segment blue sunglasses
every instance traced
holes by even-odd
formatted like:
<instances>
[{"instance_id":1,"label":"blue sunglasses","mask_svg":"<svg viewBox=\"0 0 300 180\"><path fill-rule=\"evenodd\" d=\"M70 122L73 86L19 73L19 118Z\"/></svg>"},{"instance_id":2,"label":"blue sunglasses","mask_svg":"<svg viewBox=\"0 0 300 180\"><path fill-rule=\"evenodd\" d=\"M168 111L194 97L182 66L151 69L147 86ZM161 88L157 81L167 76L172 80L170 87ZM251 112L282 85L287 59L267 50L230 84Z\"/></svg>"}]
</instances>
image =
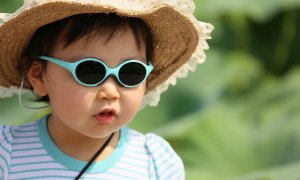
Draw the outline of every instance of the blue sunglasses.
<instances>
[{"instance_id":1,"label":"blue sunglasses","mask_svg":"<svg viewBox=\"0 0 300 180\"><path fill-rule=\"evenodd\" d=\"M92 58L85 58L81 60L74 62L68 62L58 59L52 57L44 56L39 56L38 59L49 61L54 63L70 71L75 80L80 84L86 86L97 86L103 82L108 76L113 75L117 78L118 83L127 88L132 88L137 86L143 83L153 69L153 65L149 62L149 66L140 61L136 60L128 60L118 65L117 67L113 68L108 67L105 63L98 59Z\"/></svg>"}]
</instances>

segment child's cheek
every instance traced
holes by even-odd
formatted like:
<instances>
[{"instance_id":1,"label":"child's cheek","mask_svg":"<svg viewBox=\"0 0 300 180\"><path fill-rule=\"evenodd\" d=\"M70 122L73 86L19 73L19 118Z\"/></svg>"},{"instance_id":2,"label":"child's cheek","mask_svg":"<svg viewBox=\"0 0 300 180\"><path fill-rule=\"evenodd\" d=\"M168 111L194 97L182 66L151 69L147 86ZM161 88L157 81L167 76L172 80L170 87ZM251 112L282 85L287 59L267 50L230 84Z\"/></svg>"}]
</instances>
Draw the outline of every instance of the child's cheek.
<instances>
[{"instance_id":1,"label":"child's cheek","mask_svg":"<svg viewBox=\"0 0 300 180\"><path fill-rule=\"evenodd\" d=\"M80 112L83 110L88 106L89 106L90 101L89 97L90 97L88 92L80 90L80 88L68 85L70 83L65 83L65 85L60 85L62 86L57 85L57 88L49 93L50 101L53 109L63 109L66 113L77 114L75 113Z\"/></svg>"},{"instance_id":2,"label":"child's cheek","mask_svg":"<svg viewBox=\"0 0 300 180\"><path fill-rule=\"evenodd\" d=\"M121 94L121 105L123 110L127 111L128 115L134 117L137 112L139 111L144 97L145 91L145 85L142 85L138 87L134 91ZM123 98L122 96L123 94Z\"/></svg>"}]
</instances>

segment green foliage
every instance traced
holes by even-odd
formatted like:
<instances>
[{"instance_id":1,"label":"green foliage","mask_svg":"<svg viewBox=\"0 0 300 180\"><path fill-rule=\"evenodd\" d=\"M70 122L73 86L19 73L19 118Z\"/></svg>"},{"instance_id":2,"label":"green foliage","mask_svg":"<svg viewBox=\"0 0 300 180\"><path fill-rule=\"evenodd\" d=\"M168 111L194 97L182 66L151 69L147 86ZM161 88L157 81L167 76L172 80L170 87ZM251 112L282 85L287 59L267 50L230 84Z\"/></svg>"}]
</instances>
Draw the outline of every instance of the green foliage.
<instances>
[{"instance_id":1,"label":"green foliage","mask_svg":"<svg viewBox=\"0 0 300 180\"><path fill-rule=\"evenodd\" d=\"M11 98L1 99L0 102L0 124L15 125L19 125L33 121L37 119L50 112L50 108L45 108L38 110L34 110L23 107L19 104L19 101L18 96L12 96ZM26 106L33 107L43 107L47 106L46 104L42 103L32 103L33 98L30 93L22 96L22 101Z\"/></svg>"},{"instance_id":2,"label":"green foliage","mask_svg":"<svg viewBox=\"0 0 300 180\"><path fill-rule=\"evenodd\" d=\"M23 0L0 0L0 12L11 13L12 13L19 7L23 4Z\"/></svg>"},{"instance_id":3,"label":"green foliage","mask_svg":"<svg viewBox=\"0 0 300 180\"><path fill-rule=\"evenodd\" d=\"M190 73L189 77L183 80L178 80L176 87L170 87L167 93L163 94L158 107L142 109L138 114L130 126L142 132L155 132L168 140L185 163L187 179L196 180L200 179L211 180L280 180L284 179L293 180L300 179L299 171L300 165L300 130L300 93L299 89L300 71L299 63L300 53L299 49L300 39L300 21L299 0L269 0L263 1L255 0L251 1L227 0L223 1L211 0L195 0L197 10L195 14L199 19L210 22L215 26L213 38L209 43L211 48L207 55L207 61L198 67L196 72ZM20 124L34 120L50 111L49 109L36 111L19 108L17 96L6 99L0 100L0 122L6 124ZM20 1L2 0L0 4L0 11L12 12ZM17 3L8 7L8 3Z\"/></svg>"},{"instance_id":4,"label":"green foliage","mask_svg":"<svg viewBox=\"0 0 300 180\"><path fill-rule=\"evenodd\" d=\"M198 11L196 11L196 16L204 18L214 19L218 19L222 16L226 14L226 15L237 16L241 16L250 18L256 21L264 22L267 21L280 11L293 9L300 6L300 1L296 0L267 0L263 1L259 0L242 0L244 1L236 0L227 0L223 1L213 0L194 0Z\"/></svg>"},{"instance_id":5,"label":"green foliage","mask_svg":"<svg viewBox=\"0 0 300 180\"><path fill-rule=\"evenodd\" d=\"M196 15L199 18L213 23L215 27L214 37L211 44L227 51L234 49L245 51L258 57L263 62L265 69L277 75L282 75L286 73L295 65L300 65L299 61L296 60L300 58L299 46L300 40L299 32L300 34L300 1L296 0L268 0L264 1L256 0L248 0L244 1L234 0L227 0L223 1L213 0L195 0L197 8Z\"/></svg>"},{"instance_id":6,"label":"green foliage","mask_svg":"<svg viewBox=\"0 0 300 180\"><path fill-rule=\"evenodd\" d=\"M207 62L196 71L188 80L179 82L176 88L171 88L169 92L162 97L162 101L158 108L166 114L157 114L148 109L142 111L134 122L132 127L146 131L153 130L167 139L184 159L188 179L286 179L296 179L300 177L296 169L300 162L300 134L298 130L300 113L298 110L300 106L300 94L299 90L300 68L295 68L287 75L281 78L277 78L269 74L265 74L259 62L248 55L238 52L233 52L227 56L216 51L209 53ZM177 118L172 117L170 108L176 111L191 104L195 107L195 102L191 102L191 96L198 102L196 110L183 114ZM175 103L167 103L169 94L173 97L180 96L184 100L186 96L190 101L182 101ZM156 121L156 126L145 128L151 120ZM198 81L202 83L193 83Z\"/></svg>"}]
</instances>

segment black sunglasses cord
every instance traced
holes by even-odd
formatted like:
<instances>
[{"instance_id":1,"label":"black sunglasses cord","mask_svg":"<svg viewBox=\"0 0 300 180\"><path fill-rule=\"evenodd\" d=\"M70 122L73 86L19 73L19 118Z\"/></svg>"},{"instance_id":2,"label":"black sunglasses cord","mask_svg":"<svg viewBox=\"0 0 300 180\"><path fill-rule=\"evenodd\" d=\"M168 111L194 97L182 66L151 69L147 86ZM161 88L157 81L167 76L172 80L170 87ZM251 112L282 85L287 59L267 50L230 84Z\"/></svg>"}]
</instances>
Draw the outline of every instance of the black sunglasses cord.
<instances>
[{"instance_id":1,"label":"black sunglasses cord","mask_svg":"<svg viewBox=\"0 0 300 180\"><path fill-rule=\"evenodd\" d=\"M102 152L110 142L114 134L113 132L108 139L106 141L101 147L90 160L84 167L74 180L79 180L80 178L90 166L95 160Z\"/></svg>"}]
</instances>

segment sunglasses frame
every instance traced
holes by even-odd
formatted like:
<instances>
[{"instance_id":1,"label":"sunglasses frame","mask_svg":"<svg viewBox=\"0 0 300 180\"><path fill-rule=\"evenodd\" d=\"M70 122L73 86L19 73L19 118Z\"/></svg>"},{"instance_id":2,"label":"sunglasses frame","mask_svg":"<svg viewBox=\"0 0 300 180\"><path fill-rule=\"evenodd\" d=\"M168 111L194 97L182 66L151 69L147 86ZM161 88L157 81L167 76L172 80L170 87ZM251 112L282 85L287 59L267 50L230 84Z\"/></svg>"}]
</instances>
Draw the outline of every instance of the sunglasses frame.
<instances>
[{"instance_id":1,"label":"sunglasses frame","mask_svg":"<svg viewBox=\"0 0 300 180\"><path fill-rule=\"evenodd\" d=\"M144 82L153 69L153 66L150 61L148 65L138 60L128 60L124 62L123 62L116 67L115 68L111 68L104 63L104 62L99 59L93 58L85 58L75 62L69 62L59 59L47 56L42 55L37 57L40 58L38 59L49 61L53 63L70 71L74 79L80 84L84 86L94 87L99 85L103 82L111 75L113 75L117 80L119 84L127 88L133 88L138 86ZM100 82L93 84L86 84L82 82L77 78L76 73L76 69L79 64L86 61L94 61L100 63L105 67L106 73L104 77ZM118 76L119 70L125 65L129 63L137 63L141 65L145 68L146 72L144 79L138 84L134 85L127 85L122 82L119 78L119 74Z\"/></svg>"}]
</instances>

